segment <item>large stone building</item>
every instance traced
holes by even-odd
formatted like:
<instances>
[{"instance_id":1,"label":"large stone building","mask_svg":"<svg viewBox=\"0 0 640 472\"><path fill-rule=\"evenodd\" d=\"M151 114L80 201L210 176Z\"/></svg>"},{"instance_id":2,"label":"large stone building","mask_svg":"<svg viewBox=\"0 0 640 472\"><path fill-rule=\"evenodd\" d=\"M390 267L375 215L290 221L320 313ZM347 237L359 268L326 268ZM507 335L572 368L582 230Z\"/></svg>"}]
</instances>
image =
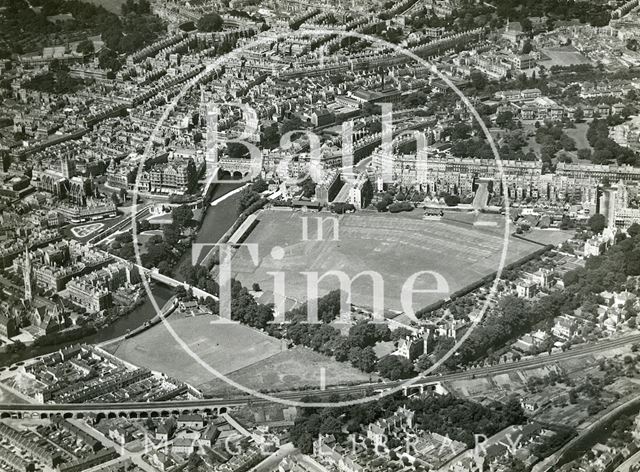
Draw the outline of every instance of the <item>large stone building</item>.
<instances>
[{"instance_id":1,"label":"large stone building","mask_svg":"<svg viewBox=\"0 0 640 472\"><path fill-rule=\"evenodd\" d=\"M128 284L133 284L138 282L138 273L132 264L119 262L108 265L98 270L79 277L72 278L67 285L67 295L71 301L91 312L97 312L112 306L112 296L114 291Z\"/></svg>"},{"instance_id":2,"label":"large stone building","mask_svg":"<svg viewBox=\"0 0 640 472\"><path fill-rule=\"evenodd\" d=\"M190 190L197 176L197 170L194 162L191 158L175 157L168 162L156 164L151 167L148 171L141 173L138 185L140 190L145 192L175 194L185 194Z\"/></svg>"}]
</instances>

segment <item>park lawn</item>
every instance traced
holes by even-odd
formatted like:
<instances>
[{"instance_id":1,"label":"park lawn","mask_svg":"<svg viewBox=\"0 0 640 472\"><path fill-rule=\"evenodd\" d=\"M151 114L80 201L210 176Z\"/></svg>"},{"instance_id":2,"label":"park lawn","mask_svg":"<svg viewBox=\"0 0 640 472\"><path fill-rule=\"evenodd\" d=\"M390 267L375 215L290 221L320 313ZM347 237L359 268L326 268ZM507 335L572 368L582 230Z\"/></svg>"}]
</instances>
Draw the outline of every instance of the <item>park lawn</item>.
<instances>
[{"instance_id":1,"label":"park lawn","mask_svg":"<svg viewBox=\"0 0 640 472\"><path fill-rule=\"evenodd\" d=\"M550 244L556 246L574 237L575 235L575 230L542 230L534 229L522 235L526 238L535 241L541 244Z\"/></svg>"},{"instance_id":2,"label":"park lawn","mask_svg":"<svg viewBox=\"0 0 640 472\"><path fill-rule=\"evenodd\" d=\"M236 324L212 324L218 317L207 315L192 317L169 317L168 322L182 340L205 362L222 374L227 374L265 359L281 351L282 342L248 326ZM196 387L211 381L216 377L187 354L169 332L162 322L140 334L108 348L108 350L120 358L135 365L164 373L174 378L188 383Z\"/></svg>"},{"instance_id":3,"label":"park lawn","mask_svg":"<svg viewBox=\"0 0 640 472\"><path fill-rule=\"evenodd\" d=\"M564 131L567 135L575 140L576 144L576 149L580 149L585 148L593 150L587 139L586 135L589 125L590 124L585 122L575 124L575 128L565 128Z\"/></svg>"},{"instance_id":4,"label":"park lawn","mask_svg":"<svg viewBox=\"0 0 640 472\"><path fill-rule=\"evenodd\" d=\"M334 359L302 346L298 346L274 355L252 365L231 373L228 377L240 384L253 390L266 392L294 390L307 387L314 388L320 388L323 367L326 386L345 385L373 381L377 381L379 377L374 373L368 374L361 371L344 362L339 362ZM215 396L222 396L231 395L236 392L235 388L218 379L202 386L203 391Z\"/></svg>"}]
</instances>

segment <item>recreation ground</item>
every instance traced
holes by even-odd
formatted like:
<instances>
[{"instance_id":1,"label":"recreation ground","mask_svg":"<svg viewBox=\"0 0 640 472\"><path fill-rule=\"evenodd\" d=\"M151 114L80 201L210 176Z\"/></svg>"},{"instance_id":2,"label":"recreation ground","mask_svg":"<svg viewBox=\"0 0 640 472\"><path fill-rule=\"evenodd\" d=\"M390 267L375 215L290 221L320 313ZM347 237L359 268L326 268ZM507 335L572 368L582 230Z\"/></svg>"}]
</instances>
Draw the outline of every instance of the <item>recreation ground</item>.
<instances>
[{"instance_id":1,"label":"recreation ground","mask_svg":"<svg viewBox=\"0 0 640 472\"><path fill-rule=\"evenodd\" d=\"M307 286L302 272L341 270L352 278L361 271L371 270L381 273L384 283L385 309L401 310L400 295L403 284L414 273L427 270L439 272L447 281L450 293L416 293L413 298L416 311L497 270L504 243L504 219L499 215L464 213L447 213L442 221L422 220L422 211L400 214L383 214L365 211L338 217L338 240L333 240L333 222L324 219L323 239L318 241L317 217L330 218L332 214L282 210L267 210L257 213L257 223L245 237L244 243L258 243L259 260L255 266L246 248L237 247L232 258L232 272L247 288L257 281L265 292L257 294L261 303L273 301L271 271L285 273L287 294L292 304L306 302ZM190 317L175 315L167 319L181 339L209 365L241 384L256 390L271 391L365 382L377 379L350 366L299 346L287 351L282 342L258 330L242 325L213 323L216 317L209 315ZM163 324L159 324L138 335L107 348L116 355L133 364L161 372L199 388L204 392L218 396L237 394L235 390L194 361L174 339ZM506 264L518 260L541 248L544 245L509 236ZM361 276L352 283L352 303L370 307L372 297L371 280ZM567 237L563 232L538 233L542 242L556 244ZM340 286L337 277L328 276L319 284L320 295ZM429 277L418 277L414 289L434 289L435 281ZM284 257L274 258L271 251L276 246L283 247ZM303 240L302 225L306 216L308 224L307 240ZM526 235L533 238L535 231Z\"/></svg>"},{"instance_id":2,"label":"recreation ground","mask_svg":"<svg viewBox=\"0 0 640 472\"><path fill-rule=\"evenodd\" d=\"M319 387L322 380L327 386L351 383L362 383L378 377L366 374L351 366L302 347L286 350L281 341L257 330L243 325L214 323L219 317L208 315L189 317L178 316L168 318L168 322L182 340L204 361L219 372L245 386L258 390L287 390L301 388L306 386ZM164 373L171 377L186 382L207 394L219 396L238 395L238 391L200 365L187 354L162 323L161 323L134 337L104 348L122 359L135 365Z\"/></svg>"},{"instance_id":3,"label":"recreation ground","mask_svg":"<svg viewBox=\"0 0 640 472\"><path fill-rule=\"evenodd\" d=\"M281 341L252 328L243 325L215 323L217 317L206 315L187 317L177 315L167 319L170 325L189 348L208 364L222 374L227 374L279 353L283 349ZM215 375L200 365L186 353L163 324L159 323L138 335L106 348L118 357L135 365L162 372L169 376L186 382L196 387L216 379Z\"/></svg>"},{"instance_id":4,"label":"recreation ground","mask_svg":"<svg viewBox=\"0 0 640 472\"><path fill-rule=\"evenodd\" d=\"M439 220L422 220L422 211L394 214L365 211L338 216L338 240L334 240L333 225L329 218L337 215L275 209L259 212L257 224L244 240L245 244L258 243L259 261L254 265L247 248L237 247L232 260L232 274L248 288L257 282L265 292L260 302L267 303L272 301L273 277L269 272L281 272L285 274L286 295L291 304L306 302L308 292L305 272L317 272L321 280L318 286L320 295L340 287L338 277L324 274L333 270L344 271L352 280L352 303L366 307L372 307L372 278L365 276L353 277L363 271L374 271L381 274L384 282L384 309L402 311L401 299L402 287L411 276L421 271L433 271L442 275L448 284L448 292L436 293L437 283L432 276L424 274L416 278L414 290L432 290L432 293L413 293L414 312L498 270L504 244L504 217L497 215L466 213L454 214ZM539 249L542 245L509 236L508 240L506 264L516 261ZM277 246L284 248L284 256L279 260L271 256L271 250ZM322 240L318 240L319 228L316 217L324 218ZM303 238L303 218L307 218L307 237Z\"/></svg>"}]
</instances>

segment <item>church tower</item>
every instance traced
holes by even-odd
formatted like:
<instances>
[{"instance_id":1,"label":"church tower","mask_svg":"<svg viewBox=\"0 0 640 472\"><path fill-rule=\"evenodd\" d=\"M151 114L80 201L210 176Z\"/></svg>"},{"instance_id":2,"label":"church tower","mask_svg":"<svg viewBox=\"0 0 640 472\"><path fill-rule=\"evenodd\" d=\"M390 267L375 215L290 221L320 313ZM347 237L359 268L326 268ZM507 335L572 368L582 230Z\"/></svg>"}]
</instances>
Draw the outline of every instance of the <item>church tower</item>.
<instances>
[{"instance_id":1,"label":"church tower","mask_svg":"<svg viewBox=\"0 0 640 472\"><path fill-rule=\"evenodd\" d=\"M64 178L68 180L75 175L75 169L74 162L70 159L68 155L65 155L61 160L61 172Z\"/></svg>"},{"instance_id":2,"label":"church tower","mask_svg":"<svg viewBox=\"0 0 640 472\"><path fill-rule=\"evenodd\" d=\"M33 299L32 286L32 275L31 258L27 247L25 251L25 260L23 266L24 288L25 293L24 298L26 301L30 301Z\"/></svg>"}]
</instances>

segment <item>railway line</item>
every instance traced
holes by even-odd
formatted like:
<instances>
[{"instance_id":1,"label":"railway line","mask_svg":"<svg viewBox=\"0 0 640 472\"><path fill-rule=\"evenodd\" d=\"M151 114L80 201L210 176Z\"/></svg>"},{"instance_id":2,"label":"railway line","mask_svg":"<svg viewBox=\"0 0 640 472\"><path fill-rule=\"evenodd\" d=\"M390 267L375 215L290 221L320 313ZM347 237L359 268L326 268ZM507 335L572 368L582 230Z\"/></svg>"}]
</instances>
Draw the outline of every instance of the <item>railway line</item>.
<instances>
[{"instance_id":1,"label":"railway line","mask_svg":"<svg viewBox=\"0 0 640 472\"><path fill-rule=\"evenodd\" d=\"M370 383L313 390L311 389L273 394L274 398L285 400L299 401L309 396L314 396L318 402L336 395L365 396L383 395L392 390L410 393L423 387L441 383L509 373L521 370L528 370L586 356L599 354L614 349L627 347L640 342L640 334L601 341L590 345L580 346L570 350L523 360L516 362L471 369L453 373L433 375L408 381L397 381ZM248 395L227 398L169 401L147 403L135 402L113 403L49 404L14 404L8 403L0 404L0 412L69 412L114 411L118 412L152 410L190 410L223 407L231 407L249 404L265 404L271 401Z\"/></svg>"}]
</instances>

